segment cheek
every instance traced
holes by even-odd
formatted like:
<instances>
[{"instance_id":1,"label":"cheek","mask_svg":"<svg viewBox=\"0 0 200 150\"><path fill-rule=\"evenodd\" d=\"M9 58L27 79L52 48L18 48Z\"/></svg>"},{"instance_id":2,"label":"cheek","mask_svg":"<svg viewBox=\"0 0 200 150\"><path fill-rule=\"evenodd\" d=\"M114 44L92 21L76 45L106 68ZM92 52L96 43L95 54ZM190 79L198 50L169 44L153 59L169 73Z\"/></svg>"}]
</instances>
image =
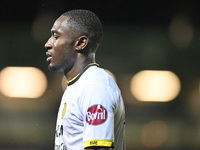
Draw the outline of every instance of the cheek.
<instances>
[{"instance_id":1,"label":"cheek","mask_svg":"<svg viewBox=\"0 0 200 150\"><path fill-rule=\"evenodd\" d=\"M54 48L59 49L64 49L64 48L69 46L69 42L65 39L64 38L60 38L56 40L54 40L53 44Z\"/></svg>"},{"instance_id":2,"label":"cheek","mask_svg":"<svg viewBox=\"0 0 200 150\"><path fill-rule=\"evenodd\" d=\"M53 47L57 47L58 43L58 41L55 41L53 45L55 46Z\"/></svg>"},{"instance_id":3,"label":"cheek","mask_svg":"<svg viewBox=\"0 0 200 150\"><path fill-rule=\"evenodd\" d=\"M59 59L63 58L62 59L62 60L66 58L64 57L71 57L73 54L73 42L69 40L66 39L68 38L62 39L64 38L60 38L57 40L55 40L53 44L54 48L54 52Z\"/></svg>"}]
</instances>

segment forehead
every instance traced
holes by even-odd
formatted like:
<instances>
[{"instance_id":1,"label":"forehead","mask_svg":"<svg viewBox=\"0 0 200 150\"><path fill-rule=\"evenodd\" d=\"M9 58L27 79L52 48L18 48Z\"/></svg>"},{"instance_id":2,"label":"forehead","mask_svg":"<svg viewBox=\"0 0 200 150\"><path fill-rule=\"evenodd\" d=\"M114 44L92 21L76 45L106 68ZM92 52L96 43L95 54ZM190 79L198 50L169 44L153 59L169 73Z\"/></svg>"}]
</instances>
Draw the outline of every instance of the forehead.
<instances>
[{"instance_id":1,"label":"forehead","mask_svg":"<svg viewBox=\"0 0 200 150\"><path fill-rule=\"evenodd\" d=\"M69 18L65 16L60 16L55 22L51 30L53 32L63 32L67 31L68 24L67 21Z\"/></svg>"}]
</instances>

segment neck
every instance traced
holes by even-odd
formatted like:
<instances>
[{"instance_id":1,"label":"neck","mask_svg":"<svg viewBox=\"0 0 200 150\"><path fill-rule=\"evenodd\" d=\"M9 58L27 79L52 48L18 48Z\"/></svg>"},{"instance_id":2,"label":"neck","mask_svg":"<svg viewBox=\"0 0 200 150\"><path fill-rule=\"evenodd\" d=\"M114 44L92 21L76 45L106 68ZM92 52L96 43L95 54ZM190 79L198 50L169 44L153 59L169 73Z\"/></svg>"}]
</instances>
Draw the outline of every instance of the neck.
<instances>
[{"instance_id":1,"label":"neck","mask_svg":"<svg viewBox=\"0 0 200 150\"><path fill-rule=\"evenodd\" d=\"M71 80L83 71L85 67L87 67L89 64L94 63L95 63L95 54L94 53L90 54L90 55L86 57L81 54L78 54L77 59L72 68L70 71L65 71L64 73L68 81L70 81Z\"/></svg>"}]
</instances>

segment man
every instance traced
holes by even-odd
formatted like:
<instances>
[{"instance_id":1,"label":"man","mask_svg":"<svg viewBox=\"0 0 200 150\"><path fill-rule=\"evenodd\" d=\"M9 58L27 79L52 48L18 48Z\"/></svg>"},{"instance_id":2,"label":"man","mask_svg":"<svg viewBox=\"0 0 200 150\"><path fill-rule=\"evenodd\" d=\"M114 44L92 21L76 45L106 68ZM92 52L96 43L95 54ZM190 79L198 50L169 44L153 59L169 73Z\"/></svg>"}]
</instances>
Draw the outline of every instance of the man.
<instances>
[{"instance_id":1,"label":"man","mask_svg":"<svg viewBox=\"0 0 200 150\"><path fill-rule=\"evenodd\" d=\"M68 81L68 86L63 95L60 106L57 118L57 122L55 138L55 150L81 150L85 149L94 150L125 150L124 135L124 130L125 114L123 101L119 90L113 78L95 63L95 53L100 43L103 31L101 23L97 16L93 12L86 10L71 10L61 15L55 22L51 30L52 35L44 46L48 50L46 53L49 64L48 68L52 71L64 72L64 74Z\"/></svg>"}]
</instances>

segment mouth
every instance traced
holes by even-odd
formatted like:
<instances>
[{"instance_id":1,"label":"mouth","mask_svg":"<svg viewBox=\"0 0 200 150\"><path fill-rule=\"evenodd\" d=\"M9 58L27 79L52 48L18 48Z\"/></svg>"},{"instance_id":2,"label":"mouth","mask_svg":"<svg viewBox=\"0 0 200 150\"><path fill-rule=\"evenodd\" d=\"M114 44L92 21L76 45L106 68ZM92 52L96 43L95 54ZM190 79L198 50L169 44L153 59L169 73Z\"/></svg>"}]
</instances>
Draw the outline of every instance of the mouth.
<instances>
[{"instance_id":1,"label":"mouth","mask_svg":"<svg viewBox=\"0 0 200 150\"><path fill-rule=\"evenodd\" d=\"M49 51L47 51L46 54L46 56L48 56L46 60L47 62L51 62L52 57L52 53Z\"/></svg>"}]
</instances>

